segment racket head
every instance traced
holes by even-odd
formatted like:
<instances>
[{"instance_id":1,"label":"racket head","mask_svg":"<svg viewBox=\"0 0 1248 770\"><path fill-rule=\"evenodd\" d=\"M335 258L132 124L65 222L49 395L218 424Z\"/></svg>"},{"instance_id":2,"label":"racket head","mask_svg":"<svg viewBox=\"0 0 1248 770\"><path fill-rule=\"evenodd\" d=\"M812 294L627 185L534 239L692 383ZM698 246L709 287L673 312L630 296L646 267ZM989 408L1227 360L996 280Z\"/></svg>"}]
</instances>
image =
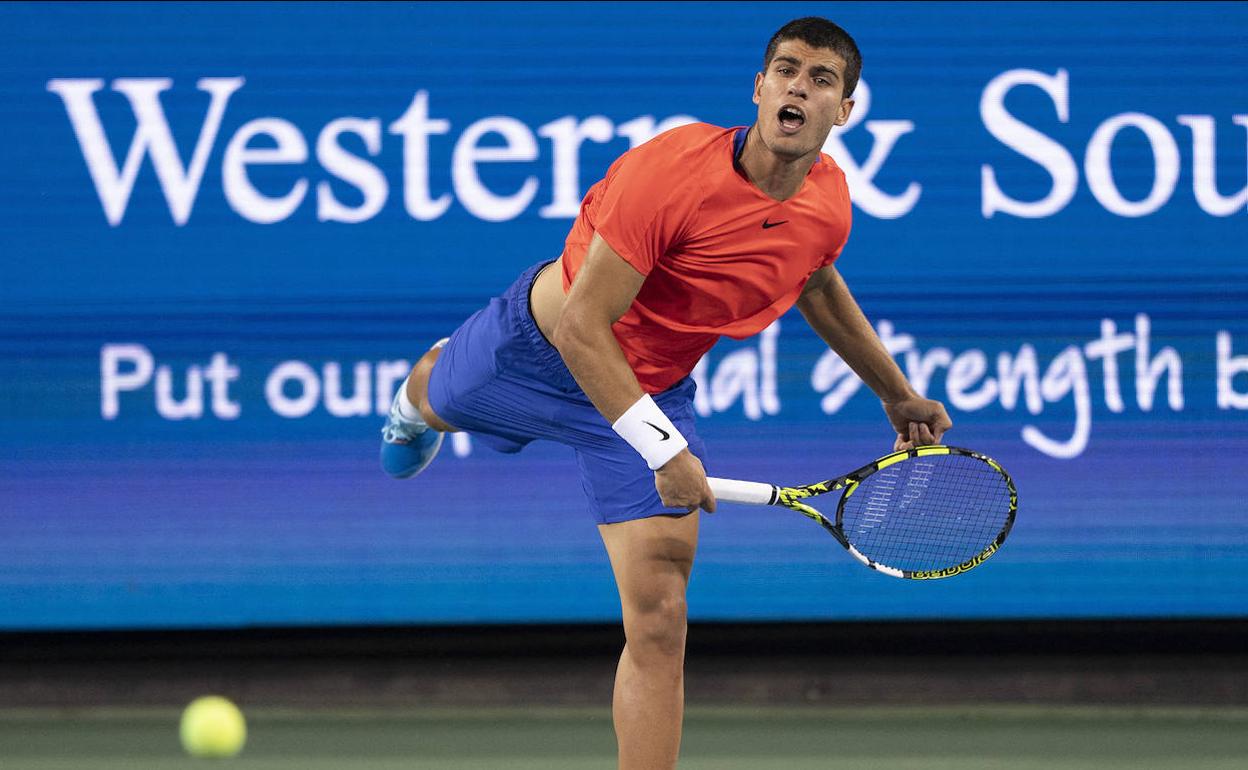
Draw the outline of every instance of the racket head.
<instances>
[{"instance_id":1,"label":"racket head","mask_svg":"<svg viewBox=\"0 0 1248 770\"><path fill-rule=\"evenodd\" d=\"M838 540L862 563L886 574L906 579L927 580L955 576L982 564L1001 547L1013 526L1017 510L1017 492L1011 477L996 460L971 450L948 446L922 446L890 454L838 480L823 483L831 486L844 485L833 525Z\"/></svg>"}]
</instances>

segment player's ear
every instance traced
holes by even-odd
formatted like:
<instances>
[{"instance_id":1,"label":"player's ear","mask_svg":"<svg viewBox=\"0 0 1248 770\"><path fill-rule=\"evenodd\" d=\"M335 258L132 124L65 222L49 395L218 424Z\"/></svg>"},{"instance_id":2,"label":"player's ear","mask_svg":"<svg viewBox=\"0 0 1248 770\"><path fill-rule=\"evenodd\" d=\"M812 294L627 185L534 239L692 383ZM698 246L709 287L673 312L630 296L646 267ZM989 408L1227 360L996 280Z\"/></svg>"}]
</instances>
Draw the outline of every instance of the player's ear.
<instances>
[{"instance_id":1,"label":"player's ear","mask_svg":"<svg viewBox=\"0 0 1248 770\"><path fill-rule=\"evenodd\" d=\"M755 105L759 104L761 99L761 88L764 78L764 74L760 72L756 74L756 75L752 100Z\"/></svg>"},{"instance_id":2,"label":"player's ear","mask_svg":"<svg viewBox=\"0 0 1248 770\"><path fill-rule=\"evenodd\" d=\"M842 99L838 111L837 117L833 124L837 126L842 126L846 124L851 113L855 103L853 99Z\"/></svg>"}]
</instances>

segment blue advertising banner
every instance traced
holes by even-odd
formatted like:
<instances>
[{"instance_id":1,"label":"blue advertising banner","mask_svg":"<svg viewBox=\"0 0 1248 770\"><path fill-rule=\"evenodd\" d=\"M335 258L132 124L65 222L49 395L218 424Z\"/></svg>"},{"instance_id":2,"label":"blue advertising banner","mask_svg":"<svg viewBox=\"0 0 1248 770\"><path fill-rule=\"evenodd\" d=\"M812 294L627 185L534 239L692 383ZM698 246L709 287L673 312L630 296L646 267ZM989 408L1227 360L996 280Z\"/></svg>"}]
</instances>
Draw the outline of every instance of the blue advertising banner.
<instances>
[{"instance_id":1,"label":"blue advertising banner","mask_svg":"<svg viewBox=\"0 0 1248 770\"><path fill-rule=\"evenodd\" d=\"M853 234L837 266L914 386L947 404L955 425L946 440L993 455L1016 476L1021 512L1009 544L984 567L952 580L910 584L863 570L818 528L788 512L731 506L705 518L689 599L693 620L1231 617L1248 615L1248 591L1236 577L1248 567L1248 263L1248 5L1188 3L822 4L580 3L289 4L164 4L0 5L0 351L0 629L211 627L267 625L601 621L619 616L611 574L568 449L540 444L506 457L457 434L426 473L406 483L388 480L377 466L379 431L392 394L414 360L533 263L557 256L584 194L620 153L684 122L750 125L752 87L769 35L792 17L825 14L855 35L865 59L852 119L824 147L846 173L855 205ZM713 475L800 482L846 472L888 451L893 440L876 399L793 311L753 340L721 342L697 367L697 409Z\"/></svg>"}]
</instances>

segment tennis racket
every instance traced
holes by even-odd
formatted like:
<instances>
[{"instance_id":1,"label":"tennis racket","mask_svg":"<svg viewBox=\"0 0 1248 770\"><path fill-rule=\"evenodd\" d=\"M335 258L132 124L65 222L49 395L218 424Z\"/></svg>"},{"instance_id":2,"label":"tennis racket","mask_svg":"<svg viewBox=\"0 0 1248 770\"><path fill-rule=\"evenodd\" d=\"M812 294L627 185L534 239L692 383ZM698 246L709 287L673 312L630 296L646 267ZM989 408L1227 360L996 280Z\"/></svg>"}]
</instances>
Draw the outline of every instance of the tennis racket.
<instances>
[{"instance_id":1,"label":"tennis racket","mask_svg":"<svg viewBox=\"0 0 1248 770\"><path fill-rule=\"evenodd\" d=\"M898 578L925 580L954 576L974 568L992 556L1004 542L1016 519L1017 493L1011 477L995 460L973 451L949 446L921 446L893 453L841 477L805 486L785 487L764 483L717 478L707 478L718 501L784 506L817 521L857 559L872 569ZM834 522L804 501L811 497L842 490Z\"/></svg>"}]
</instances>

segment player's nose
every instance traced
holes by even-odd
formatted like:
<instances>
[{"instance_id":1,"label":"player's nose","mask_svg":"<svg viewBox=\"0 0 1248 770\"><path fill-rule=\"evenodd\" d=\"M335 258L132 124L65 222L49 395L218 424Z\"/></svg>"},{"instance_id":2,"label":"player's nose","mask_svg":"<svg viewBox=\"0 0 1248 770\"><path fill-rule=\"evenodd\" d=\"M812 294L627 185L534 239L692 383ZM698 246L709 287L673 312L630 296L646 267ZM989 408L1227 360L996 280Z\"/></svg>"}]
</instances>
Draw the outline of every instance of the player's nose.
<instances>
[{"instance_id":1,"label":"player's nose","mask_svg":"<svg viewBox=\"0 0 1248 770\"><path fill-rule=\"evenodd\" d=\"M795 79L789 82L788 93L793 96L805 99L807 95L807 86L803 80L795 78Z\"/></svg>"}]
</instances>

